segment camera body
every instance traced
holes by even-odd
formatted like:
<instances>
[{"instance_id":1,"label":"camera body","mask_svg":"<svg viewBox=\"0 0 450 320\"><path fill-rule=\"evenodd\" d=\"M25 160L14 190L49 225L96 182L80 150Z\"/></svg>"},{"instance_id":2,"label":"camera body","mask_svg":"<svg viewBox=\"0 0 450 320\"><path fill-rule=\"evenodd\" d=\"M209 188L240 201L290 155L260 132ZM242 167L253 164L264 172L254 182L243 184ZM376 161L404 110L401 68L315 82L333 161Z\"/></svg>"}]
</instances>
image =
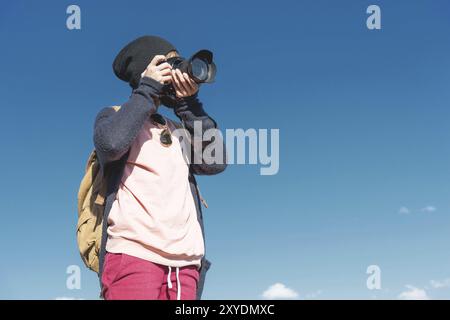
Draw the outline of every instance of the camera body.
<instances>
[{"instance_id":1,"label":"camera body","mask_svg":"<svg viewBox=\"0 0 450 320\"><path fill-rule=\"evenodd\" d=\"M216 66L213 60L213 54L211 51L203 49L195 53L188 59L178 56L169 58L165 61L170 64L173 69L179 69L183 73L187 73L197 84L214 82L216 73ZM176 97L175 90L172 84L168 84L164 86L160 99L163 104L167 106L173 106L177 99Z\"/></svg>"}]
</instances>

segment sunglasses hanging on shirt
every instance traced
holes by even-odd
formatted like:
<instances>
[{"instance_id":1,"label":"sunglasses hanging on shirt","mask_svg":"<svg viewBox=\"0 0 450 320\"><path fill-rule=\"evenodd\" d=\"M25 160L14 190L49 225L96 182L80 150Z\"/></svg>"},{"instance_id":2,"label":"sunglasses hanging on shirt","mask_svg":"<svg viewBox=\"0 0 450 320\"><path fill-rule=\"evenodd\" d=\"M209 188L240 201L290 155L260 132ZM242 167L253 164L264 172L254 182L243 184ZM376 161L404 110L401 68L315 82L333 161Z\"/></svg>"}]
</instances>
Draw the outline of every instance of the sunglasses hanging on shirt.
<instances>
[{"instance_id":1,"label":"sunglasses hanging on shirt","mask_svg":"<svg viewBox=\"0 0 450 320\"><path fill-rule=\"evenodd\" d=\"M168 127L167 122L163 116L157 113L153 113L152 115L151 113L150 119L154 125L155 124L159 129L162 129L160 136L160 142L163 146L168 147L172 144L172 139L170 130Z\"/></svg>"}]
</instances>

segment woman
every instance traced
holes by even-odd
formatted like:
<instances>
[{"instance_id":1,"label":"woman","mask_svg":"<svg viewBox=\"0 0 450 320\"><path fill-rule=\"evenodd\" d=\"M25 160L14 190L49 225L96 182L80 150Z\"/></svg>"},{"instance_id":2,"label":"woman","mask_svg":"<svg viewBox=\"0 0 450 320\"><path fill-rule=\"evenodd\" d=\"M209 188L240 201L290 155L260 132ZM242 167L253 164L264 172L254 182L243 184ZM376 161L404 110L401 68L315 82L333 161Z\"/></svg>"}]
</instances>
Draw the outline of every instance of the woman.
<instances>
[{"instance_id":1,"label":"woman","mask_svg":"<svg viewBox=\"0 0 450 320\"><path fill-rule=\"evenodd\" d=\"M200 299L206 271L209 267L209 261L205 259L203 224L200 202L201 198L195 180L194 174L212 175L222 172L226 166L225 151L220 161L210 164L187 161L180 140L172 133L180 125L156 113L161 101L172 109L192 138L195 122L201 123L202 131L217 128L217 124L204 110L198 98L198 86L188 75L172 68L165 60L178 54L174 46L164 39L154 36L145 36L132 41L120 51L113 64L114 73L121 79L129 83L133 90L129 99L117 112L108 107L101 110L96 118L94 128L94 143L100 163L110 178L104 217L104 237L100 254L100 276L103 298L111 299ZM201 144L202 150L191 148L193 152L199 153L212 144L220 145L224 152L223 140L215 138ZM163 92L163 88L172 83L176 96L169 100Z\"/></svg>"}]
</instances>

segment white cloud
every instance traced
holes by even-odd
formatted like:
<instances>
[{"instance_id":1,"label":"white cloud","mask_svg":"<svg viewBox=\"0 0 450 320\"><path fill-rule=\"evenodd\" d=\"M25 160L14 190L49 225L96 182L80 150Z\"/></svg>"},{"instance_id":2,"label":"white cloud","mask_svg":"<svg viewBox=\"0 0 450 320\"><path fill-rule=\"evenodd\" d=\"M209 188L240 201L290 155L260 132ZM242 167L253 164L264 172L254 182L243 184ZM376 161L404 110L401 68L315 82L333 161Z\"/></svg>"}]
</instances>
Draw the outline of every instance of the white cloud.
<instances>
[{"instance_id":1,"label":"white cloud","mask_svg":"<svg viewBox=\"0 0 450 320\"><path fill-rule=\"evenodd\" d=\"M437 211L436 207L432 206L427 206L421 209L423 210L420 211L427 213L431 213Z\"/></svg>"},{"instance_id":2,"label":"white cloud","mask_svg":"<svg viewBox=\"0 0 450 320\"><path fill-rule=\"evenodd\" d=\"M417 288L413 286L410 285L406 285L407 290L403 291L398 297L399 299L408 300L428 300L430 299L424 289Z\"/></svg>"},{"instance_id":3,"label":"white cloud","mask_svg":"<svg viewBox=\"0 0 450 320\"><path fill-rule=\"evenodd\" d=\"M310 293L306 294L305 298L308 299L314 299L321 295L322 294L322 290L317 290L317 291Z\"/></svg>"},{"instance_id":4,"label":"white cloud","mask_svg":"<svg viewBox=\"0 0 450 320\"><path fill-rule=\"evenodd\" d=\"M399 214L409 214L410 212L410 210L406 207L401 207L399 210Z\"/></svg>"},{"instance_id":5,"label":"white cloud","mask_svg":"<svg viewBox=\"0 0 450 320\"><path fill-rule=\"evenodd\" d=\"M441 281L431 280L430 283L433 288L438 289L442 288L446 288L450 287L450 278L448 278Z\"/></svg>"},{"instance_id":6,"label":"white cloud","mask_svg":"<svg viewBox=\"0 0 450 320\"><path fill-rule=\"evenodd\" d=\"M424 206L421 210L420 208L420 212L428 213L432 213L437 211L437 209L435 206L429 205L425 207ZM407 207L406 206L402 206L398 211L399 214L403 215L407 215L413 212Z\"/></svg>"},{"instance_id":7,"label":"white cloud","mask_svg":"<svg viewBox=\"0 0 450 320\"><path fill-rule=\"evenodd\" d=\"M276 283L272 285L269 288L263 292L262 297L265 299L273 300L278 299L294 299L298 298L299 294L295 291L294 290L287 287L284 284L280 283Z\"/></svg>"}]
</instances>

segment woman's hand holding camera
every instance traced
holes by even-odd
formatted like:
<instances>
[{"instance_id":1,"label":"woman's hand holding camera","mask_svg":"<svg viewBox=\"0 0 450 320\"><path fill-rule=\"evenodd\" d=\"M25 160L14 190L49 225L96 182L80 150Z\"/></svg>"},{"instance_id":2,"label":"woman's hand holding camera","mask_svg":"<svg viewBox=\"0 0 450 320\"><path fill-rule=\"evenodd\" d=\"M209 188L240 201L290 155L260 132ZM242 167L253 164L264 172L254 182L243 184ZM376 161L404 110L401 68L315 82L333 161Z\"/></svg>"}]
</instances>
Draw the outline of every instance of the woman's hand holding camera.
<instances>
[{"instance_id":1,"label":"woman's hand holding camera","mask_svg":"<svg viewBox=\"0 0 450 320\"><path fill-rule=\"evenodd\" d=\"M172 68L170 64L166 62L166 57L163 55L156 55L141 75L143 77L149 77L154 79L162 84L167 84L172 82L172 71L171 73Z\"/></svg>"},{"instance_id":2,"label":"woman's hand holding camera","mask_svg":"<svg viewBox=\"0 0 450 320\"><path fill-rule=\"evenodd\" d=\"M172 83L176 93L177 98L182 98L191 96L195 94L199 89L199 87L197 83L192 79L191 79L187 73L183 73L178 69L173 69L175 70L171 70L172 76Z\"/></svg>"},{"instance_id":3,"label":"woman's hand holding camera","mask_svg":"<svg viewBox=\"0 0 450 320\"><path fill-rule=\"evenodd\" d=\"M182 73L179 69L172 69L172 66L166 62L166 57L163 55L156 55L141 75L143 77L149 77L157 81L162 84L168 84L172 83L173 87L174 87L177 98L182 98L191 96L198 92L199 88L198 84L186 73Z\"/></svg>"}]
</instances>

